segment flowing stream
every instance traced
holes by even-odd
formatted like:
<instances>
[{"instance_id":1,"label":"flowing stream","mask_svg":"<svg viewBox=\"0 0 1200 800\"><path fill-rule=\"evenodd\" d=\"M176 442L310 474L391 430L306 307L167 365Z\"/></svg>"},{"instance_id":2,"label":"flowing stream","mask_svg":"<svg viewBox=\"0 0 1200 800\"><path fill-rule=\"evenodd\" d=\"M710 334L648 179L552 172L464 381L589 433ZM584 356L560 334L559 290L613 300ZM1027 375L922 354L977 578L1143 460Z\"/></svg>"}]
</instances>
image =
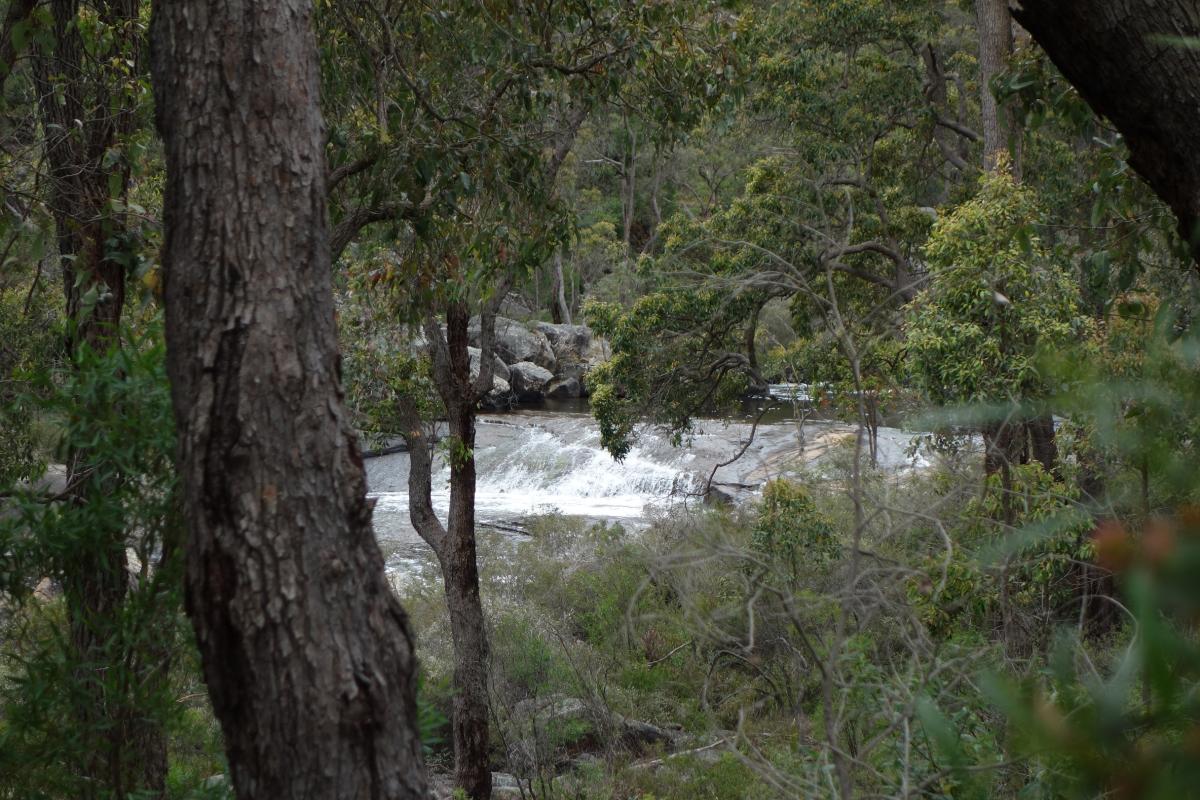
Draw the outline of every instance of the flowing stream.
<instances>
[{"instance_id":1,"label":"flowing stream","mask_svg":"<svg viewBox=\"0 0 1200 800\"><path fill-rule=\"evenodd\" d=\"M652 428L642 430L636 447L619 463L600 447L600 433L594 420L586 413L526 411L483 416L478 420L476 453L478 476L476 511L479 525L519 533L521 521L533 515L554 512L600 521L615 521L634 528L644 525L652 508L702 502L700 494L714 468L736 456L751 435L752 424L702 421L693 437L676 448L663 433ZM736 500L752 496L763 482L830 459L841 449L852 446L855 430L846 424L808 421L761 424L740 460L716 470L714 485ZM408 454L398 453L367 461L369 486L376 501L375 529L391 566L398 570L427 549L409 523L407 490ZM908 454L914 433L884 427L879 438L881 467L896 470L922 465L923 459ZM435 466L433 505L444 520L449 500L449 466L440 458Z\"/></svg>"}]
</instances>

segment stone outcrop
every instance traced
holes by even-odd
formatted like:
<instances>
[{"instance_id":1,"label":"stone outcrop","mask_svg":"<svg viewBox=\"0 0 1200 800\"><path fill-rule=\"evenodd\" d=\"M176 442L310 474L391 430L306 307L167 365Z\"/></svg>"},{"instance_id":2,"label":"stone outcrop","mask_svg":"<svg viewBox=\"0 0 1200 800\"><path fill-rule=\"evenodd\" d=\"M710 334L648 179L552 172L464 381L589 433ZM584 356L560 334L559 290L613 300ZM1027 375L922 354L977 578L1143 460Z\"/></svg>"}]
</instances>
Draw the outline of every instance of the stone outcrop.
<instances>
[{"instance_id":1,"label":"stone outcrop","mask_svg":"<svg viewBox=\"0 0 1200 800\"><path fill-rule=\"evenodd\" d=\"M554 370L556 363L554 352L547 338L544 334L532 330L522 323L505 317L497 317L495 321L495 353L508 364L523 362L531 362L547 369ZM470 343L477 348L480 343L480 319L475 316L470 322L468 331Z\"/></svg>"},{"instance_id":2,"label":"stone outcrop","mask_svg":"<svg viewBox=\"0 0 1200 800\"><path fill-rule=\"evenodd\" d=\"M554 374L547 369L531 362L519 362L509 367L509 381L513 392L519 402L538 402L546 395L546 388L554 379Z\"/></svg>"},{"instance_id":3,"label":"stone outcrop","mask_svg":"<svg viewBox=\"0 0 1200 800\"><path fill-rule=\"evenodd\" d=\"M505 317L497 317L494 348L496 384L493 390L481 405L486 410L503 410L517 403L535 404L547 399L570 400L588 396L587 375L590 370L611 357L611 350L605 340L595 336L587 326L553 324L544 322L524 323ZM480 352L480 323L477 316L470 321L469 336L472 375L478 375Z\"/></svg>"},{"instance_id":4,"label":"stone outcrop","mask_svg":"<svg viewBox=\"0 0 1200 800\"><path fill-rule=\"evenodd\" d=\"M499 355L493 355L493 376L511 384L511 378L509 366L505 362ZM481 350L476 347L468 347L468 353L470 360L470 373L473 378L479 375L480 368Z\"/></svg>"}]
</instances>

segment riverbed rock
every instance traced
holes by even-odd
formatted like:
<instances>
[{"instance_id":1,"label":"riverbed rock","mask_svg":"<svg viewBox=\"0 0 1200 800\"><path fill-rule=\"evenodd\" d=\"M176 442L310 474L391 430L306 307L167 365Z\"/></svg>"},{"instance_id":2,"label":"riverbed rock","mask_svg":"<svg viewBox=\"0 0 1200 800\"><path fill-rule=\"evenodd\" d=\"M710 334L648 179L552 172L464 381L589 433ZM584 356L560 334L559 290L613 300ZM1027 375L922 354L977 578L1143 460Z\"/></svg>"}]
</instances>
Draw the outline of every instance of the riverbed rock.
<instances>
[{"instance_id":1,"label":"riverbed rock","mask_svg":"<svg viewBox=\"0 0 1200 800\"><path fill-rule=\"evenodd\" d=\"M536 322L533 328L547 338L556 357L560 361L583 360L593 338L592 331L587 326Z\"/></svg>"},{"instance_id":2,"label":"riverbed rock","mask_svg":"<svg viewBox=\"0 0 1200 800\"><path fill-rule=\"evenodd\" d=\"M493 379L493 388L480 402L480 409L487 411L506 411L511 409L515 401L515 396L508 381L496 375Z\"/></svg>"},{"instance_id":3,"label":"riverbed rock","mask_svg":"<svg viewBox=\"0 0 1200 800\"><path fill-rule=\"evenodd\" d=\"M531 362L518 362L509 368L510 376L509 381L513 392L520 402L535 402L543 399L547 386L554 380L554 375L548 370Z\"/></svg>"},{"instance_id":4,"label":"riverbed rock","mask_svg":"<svg viewBox=\"0 0 1200 800\"><path fill-rule=\"evenodd\" d=\"M498 355L493 355L493 373L495 377L498 377L511 384L511 379L509 367ZM473 378L479 375L482 351L476 347L468 347L468 353L470 360L470 373Z\"/></svg>"},{"instance_id":5,"label":"riverbed rock","mask_svg":"<svg viewBox=\"0 0 1200 800\"><path fill-rule=\"evenodd\" d=\"M563 325L540 322L535 325L538 331L546 336L551 345L557 361L554 378L565 382L573 380L578 383L578 390L573 384L565 383L559 395L565 399L589 396L586 377L590 370L611 358L611 349L607 341L595 335L589 327L581 325Z\"/></svg>"},{"instance_id":6,"label":"riverbed rock","mask_svg":"<svg viewBox=\"0 0 1200 800\"><path fill-rule=\"evenodd\" d=\"M553 371L556 365L556 357L548 339L544 334L531 330L522 323L512 319L498 316L495 321L495 352L508 364L523 362L531 362L549 370ZM478 348L480 341L480 321L478 317L473 317L470 322L468 331L470 343Z\"/></svg>"},{"instance_id":7,"label":"riverbed rock","mask_svg":"<svg viewBox=\"0 0 1200 800\"><path fill-rule=\"evenodd\" d=\"M568 377L555 380L549 384L544 394L548 399L563 400L576 399L584 396L583 380L575 377Z\"/></svg>"}]
</instances>

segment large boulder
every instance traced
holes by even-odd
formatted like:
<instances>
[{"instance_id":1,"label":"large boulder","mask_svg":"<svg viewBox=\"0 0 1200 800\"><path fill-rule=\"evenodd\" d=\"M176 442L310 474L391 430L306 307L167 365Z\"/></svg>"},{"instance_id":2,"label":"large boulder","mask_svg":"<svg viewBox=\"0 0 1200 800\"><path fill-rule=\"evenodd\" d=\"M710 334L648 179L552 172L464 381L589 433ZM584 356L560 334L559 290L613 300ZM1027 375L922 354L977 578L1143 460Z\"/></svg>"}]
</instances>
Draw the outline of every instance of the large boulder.
<instances>
[{"instance_id":1,"label":"large boulder","mask_svg":"<svg viewBox=\"0 0 1200 800\"><path fill-rule=\"evenodd\" d=\"M567 375L567 377L557 378L546 388L545 397L549 399L564 400L577 399L586 396L583 379Z\"/></svg>"},{"instance_id":2,"label":"large boulder","mask_svg":"<svg viewBox=\"0 0 1200 800\"><path fill-rule=\"evenodd\" d=\"M555 372L556 384L553 388L553 397L557 399L571 399L588 396L586 376L591 369L611 358L611 349L605 340L594 335L589 327L581 325L569 325L540 322L535 325L538 332L543 334L550 343L557 361Z\"/></svg>"},{"instance_id":3,"label":"large boulder","mask_svg":"<svg viewBox=\"0 0 1200 800\"><path fill-rule=\"evenodd\" d=\"M535 330L547 338L556 357L560 361L583 361L594 336L588 326L578 325L556 324L544 322L537 322L534 326Z\"/></svg>"},{"instance_id":4,"label":"large boulder","mask_svg":"<svg viewBox=\"0 0 1200 800\"><path fill-rule=\"evenodd\" d=\"M498 316L495 320L495 352L508 364L523 362L530 362L553 371L556 365L556 357L548 339L544 334L531 330L523 324L515 320ZM472 345L479 347L481 335L480 321L478 317L473 317L470 322L468 333Z\"/></svg>"},{"instance_id":5,"label":"large boulder","mask_svg":"<svg viewBox=\"0 0 1200 800\"><path fill-rule=\"evenodd\" d=\"M511 377L508 365L497 355L493 355L493 375L511 384ZM470 373L473 378L479 375L482 351L476 347L468 347L468 353L470 360Z\"/></svg>"},{"instance_id":6,"label":"large boulder","mask_svg":"<svg viewBox=\"0 0 1200 800\"><path fill-rule=\"evenodd\" d=\"M531 362L518 362L509 368L510 377L509 381L512 389L519 402L537 402L543 398L547 385L554 379L554 375L548 370Z\"/></svg>"},{"instance_id":7,"label":"large boulder","mask_svg":"<svg viewBox=\"0 0 1200 800\"><path fill-rule=\"evenodd\" d=\"M496 375L493 379L493 388L480 402L480 408L486 411L506 411L511 409L515 401L515 397L508 382Z\"/></svg>"}]
</instances>

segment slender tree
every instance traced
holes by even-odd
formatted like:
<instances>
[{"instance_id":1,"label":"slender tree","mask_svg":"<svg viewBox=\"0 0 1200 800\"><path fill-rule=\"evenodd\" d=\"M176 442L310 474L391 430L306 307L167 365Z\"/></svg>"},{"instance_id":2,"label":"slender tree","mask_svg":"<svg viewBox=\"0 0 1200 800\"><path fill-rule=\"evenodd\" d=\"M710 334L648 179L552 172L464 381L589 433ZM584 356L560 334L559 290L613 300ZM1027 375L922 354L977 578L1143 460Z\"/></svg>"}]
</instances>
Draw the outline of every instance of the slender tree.
<instances>
[{"instance_id":1,"label":"slender tree","mask_svg":"<svg viewBox=\"0 0 1200 800\"><path fill-rule=\"evenodd\" d=\"M223 726L234 787L241 798L425 798L426 784L416 722L414 644L406 614L392 593L372 530L361 456L343 404L332 298L322 121L318 108L317 62L309 0L268 3L173 0L156 5L152 29L154 87L167 160L164 254L168 360L179 439L178 459L190 532L187 550L186 595L216 716Z\"/></svg>"}]
</instances>

